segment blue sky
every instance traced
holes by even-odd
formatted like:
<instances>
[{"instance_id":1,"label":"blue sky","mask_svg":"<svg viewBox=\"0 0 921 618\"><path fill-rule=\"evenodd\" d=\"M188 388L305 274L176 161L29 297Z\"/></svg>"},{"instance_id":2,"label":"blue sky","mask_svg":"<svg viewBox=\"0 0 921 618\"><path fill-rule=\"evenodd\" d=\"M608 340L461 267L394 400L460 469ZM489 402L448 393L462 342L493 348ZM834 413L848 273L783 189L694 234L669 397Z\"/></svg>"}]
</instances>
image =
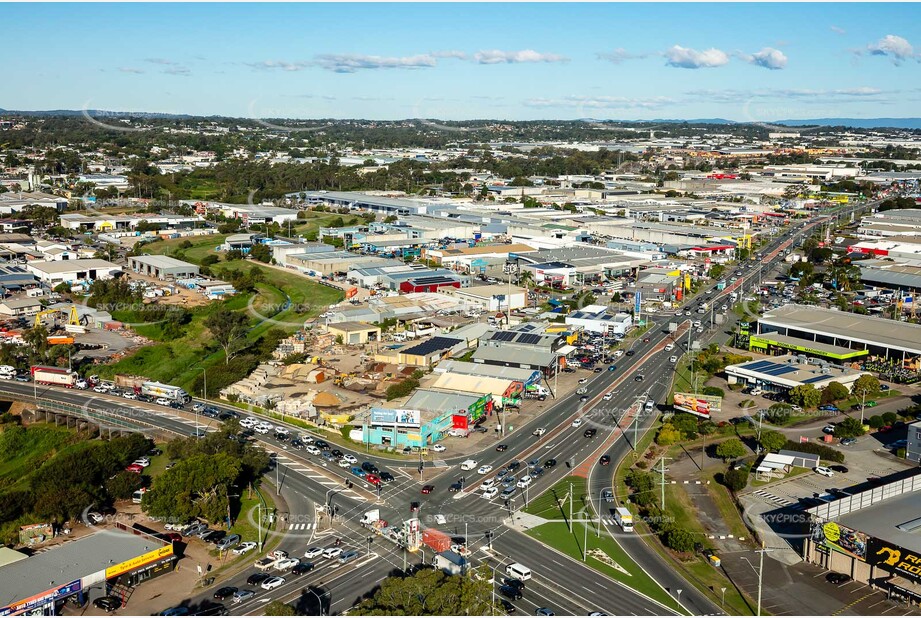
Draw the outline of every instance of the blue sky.
<instances>
[{"instance_id":1,"label":"blue sky","mask_svg":"<svg viewBox=\"0 0 921 618\"><path fill-rule=\"evenodd\" d=\"M0 54L5 83L0 88L0 109L96 109L264 117L401 119L414 117L451 119L700 118L719 117L742 121L767 121L790 118L920 116L921 6L914 4L527 4L3 4L4 42Z\"/></svg>"}]
</instances>

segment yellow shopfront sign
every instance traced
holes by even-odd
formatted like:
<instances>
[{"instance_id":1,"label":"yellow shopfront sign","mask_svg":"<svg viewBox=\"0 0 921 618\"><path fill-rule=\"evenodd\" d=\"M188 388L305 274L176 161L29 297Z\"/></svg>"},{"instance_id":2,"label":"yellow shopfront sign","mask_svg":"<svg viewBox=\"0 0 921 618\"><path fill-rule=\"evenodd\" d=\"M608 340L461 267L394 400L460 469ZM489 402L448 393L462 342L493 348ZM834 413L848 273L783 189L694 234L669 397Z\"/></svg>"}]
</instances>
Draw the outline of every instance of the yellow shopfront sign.
<instances>
[{"instance_id":1,"label":"yellow shopfront sign","mask_svg":"<svg viewBox=\"0 0 921 618\"><path fill-rule=\"evenodd\" d=\"M126 561L113 566L106 569L105 575L106 579L110 579L131 571L144 565L169 556L173 555L173 545L169 544Z\"/></svg>"}]
</instances>

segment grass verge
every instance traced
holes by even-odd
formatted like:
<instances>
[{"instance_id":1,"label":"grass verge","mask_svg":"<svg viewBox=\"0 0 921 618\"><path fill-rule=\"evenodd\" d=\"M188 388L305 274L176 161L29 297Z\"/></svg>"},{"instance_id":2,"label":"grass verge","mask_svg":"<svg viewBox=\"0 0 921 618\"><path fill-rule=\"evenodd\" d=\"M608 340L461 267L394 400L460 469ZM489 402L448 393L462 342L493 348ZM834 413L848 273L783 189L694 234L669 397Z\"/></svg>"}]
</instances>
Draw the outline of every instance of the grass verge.
<instances>
[{"instance_id":1,"label":"grass verge","mask_svg":"<svg viewBox=\"0 0 921 618\"><path fill-rule=\"evenodd\" d=\"M633 562L623 549L611 538L603 535L596 539L594 528L589 525L587 531L583 523L575 523L571 532L564 522L550 522L531 529L526 532L531 537L577 560L583 560L583 541L587 539L588 552L585 561L586 565L680 613L685 613L671 596L667 593L637 565ZM594 556L595 549L603 552L617 567Z\"/></svg>"},{"instance_id":2,"label":"grass verge","mask_svg":"<svg viewBox=\"0 0 921 618\"><path fill-rule=\"evenodd\" d=\"M522 510L530 514L550 520L558 520L569 521L570 505L570 497L572 501L572 513L591 512L589 501L586 491L586 477L569 476L562 479L536 498L530 501L529 505Z\"/></svg>"}]
</instances>

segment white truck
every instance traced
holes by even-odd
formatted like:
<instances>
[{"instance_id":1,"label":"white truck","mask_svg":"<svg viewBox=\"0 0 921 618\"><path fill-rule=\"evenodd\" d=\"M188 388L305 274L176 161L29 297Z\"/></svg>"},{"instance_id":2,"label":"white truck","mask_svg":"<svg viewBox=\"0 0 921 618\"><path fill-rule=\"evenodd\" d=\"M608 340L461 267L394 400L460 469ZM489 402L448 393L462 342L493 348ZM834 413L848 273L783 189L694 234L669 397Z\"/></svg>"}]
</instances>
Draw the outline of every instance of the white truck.
<instances>
[{"instance_id":1,"label":"white truck","mask_svg":"<svg viewBox=\"0 0 921 618\"><path fill-rule=\"evenodd\" d=\"M288 558L289 557L287 552L279 550L275 550L270 554L258 560L254 564L255 568L262 571L267 571L271 569L280 561Z\"/></svg>"},{"instance_id":2,"label":"white truck","mask_svg":"<svg viewBox=\"0 0 921 618\"><path fill-rule=\"evenodd\" d=\"M624 507L617 507L614 512L614 521L625 532L632 532L634 523L632 514Z\"/></svg>"},{"instance_id":3,"label":"white truck","mask_svg":"<svg viewBox=\"0 0 921 618\"><path fill-rule=\"evenodd\" d=\"M62 386L69 388L74 387L78 378L76 373L63 368L39 366L31 366L31 373L36 384Z\"/></svg>"},{"instance_id":4,"label":"white truck","mask_svg":"<svg viewBox=\"0 0 921 618\"><path fill-rule=\"evenodd\" d=\"M450 575L462 575L465 570L467 563L466 559L461 556L457 553L453 551L444 551L439 553L435 554L432 564L437 568Z\"/></svg>"},{"instance_id":5,"label":"white truck","mask_svg":"<svg viewBox=\"0 0 921 618\"><path fill-rule=\"evenodd\" d=\"M159 398L164 398L174 402L187 403L191 401L191 398L185 390L178 387L151 381L152 382L145 382L141 384L141 392L144 396Z\"/></svg>"}]
</instances>

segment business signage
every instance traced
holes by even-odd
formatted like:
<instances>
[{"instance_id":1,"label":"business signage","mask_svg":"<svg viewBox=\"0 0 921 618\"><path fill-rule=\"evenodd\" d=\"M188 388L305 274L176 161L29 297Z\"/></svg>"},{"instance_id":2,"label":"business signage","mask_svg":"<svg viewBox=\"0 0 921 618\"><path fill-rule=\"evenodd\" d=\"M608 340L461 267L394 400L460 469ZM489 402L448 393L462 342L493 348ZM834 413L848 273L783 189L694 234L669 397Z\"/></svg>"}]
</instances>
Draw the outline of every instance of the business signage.
<instances>
[{"instance_id":1,"label":"business signage","mask_svg":"<svg viewBox=\"0 0 921 618\"><path fill-rule=\"evenodd\" d=\"M635 305L634 310L635 314L639 314L641 310L641 292L637 291L635 295Z\"/></svg>"},{"instance_id":2,"label":"business signage","mask_svg":"<svg viewBox=\"0 0 921 618\"><path fill-rule=\"evenodd\" d=\"M18 614L44 607L51 604L58 599L67 597L77 593L82 589L82 584L81 580L76 580L68 584L39 594L6 607L0 608L0 616L5 616Z\"/></svg>"},{"instance_id":3,"label":"business signage","mask_svg":"<svg viewBox=\"0 0 921 618\"><path fill-rule=\"evenodd\" d=\"M172 555L173 553L173 548L172 544L168 544L124 562L115 565L106 569L105 574L106 579L110 579L134 570L149 563Z\"/></svg>"},{"instance_id":4,"label":"business signage","mask_svg":"<svg viewBox=\"0 0 921 618\"><path fill-rule=\"evenodd\" d=\"M372 425L385 425L418 428L421 424L421 411L417 410L378 408L372 408L370 412L370 420Z\"/></svg>"},{"instance_id":5,"label":"business signage","mask_svg":"<svg viewBox=\"0 0 921 618\"><path fill-rule=\"evenodd\" d=\"M871 536L867 545L866 562L871 565L882 567L917 582L921 582L921 554L881 540Z\"/></svg>"},{"instance_id":6,"label":"business signage","mask_svg":"<svg viewBox=\"0 0 921 618\"><path fill-rule=\"evenodd\" d=\"M712 396L688 393L674 393L673 408L677 411L682 411L697 415L706 418L710 418L711 414L720 412L722 398L717 396Z\"/></svg>"},{"instance_id":7,"label":"business signage","mask_svg":"<svg viewBox=\"0 0 921 618\"><path fill-rule=\"evenodd\" d=\"M868 535L833 521L829 521L822 526L819 531L821 535L821 543L833 550L866 561Z\"/></svg>"},{"instance_id":8,"label":"business signage","mask_svg":"<svg viewBox=\"0 0 921 618\"><path fill-rule=\"evenodd\" d=\"M757 336L752 336L749 340L751 348L761 348L766 350L770 346L775 346L790 350L798 351L809 354L837 359L848 359L867 355L869 350L853 350L846 353L840 353L824 351L800 345L775 341L768 338Z\"/></svg>"}]
</instances>

